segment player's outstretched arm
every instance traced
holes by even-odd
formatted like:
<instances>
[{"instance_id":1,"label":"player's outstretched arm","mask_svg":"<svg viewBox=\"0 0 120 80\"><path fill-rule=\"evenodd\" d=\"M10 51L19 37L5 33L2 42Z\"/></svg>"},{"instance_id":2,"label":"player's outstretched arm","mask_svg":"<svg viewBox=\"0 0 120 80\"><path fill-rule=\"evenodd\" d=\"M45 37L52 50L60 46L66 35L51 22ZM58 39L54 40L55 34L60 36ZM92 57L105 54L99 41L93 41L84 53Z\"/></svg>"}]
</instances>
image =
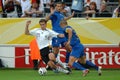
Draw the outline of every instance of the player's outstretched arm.
<instances>
[{"instance_id":1,"label":"player's outstretched arm","mask_svg":"<svg viewBox=\"0 0 120 80\"><path fill-rule=\"evenodd\" d=\"M69 16L64 18L64 20L68 20L72 18L74 16L75 12L73 11L72 15Z\"/></svg>"},{"instance_id":2,"label":"player's outstretched arm","mask_svg":"<svg viewBox=\"0 0 120 80\"><path fill-rule=\"evenodd\" d=\"M50 16L52 16L54 12L53 10L47 17L46 15L46 19L45 17L46 21L50 20Z\"/></svg>"},{"instance_id":3,"label":"player's outstretched arm","mask_svg":"<svg viewBox=\"0 0 120 80\"><path fill-rule=\"evenodd\" d=\"M64 34L60 34L50 29L49 28L50 36L53 37L58 37L62 38L65 37Z\"/></svg>"},{"instance_id":4,"label":"player's outstretched arm","mask_svg":"<svg viewBox=\"0 0 120 80\"><path fill-rule=\"evenodd\" d=\"M28 30L30 23L31 25L31 21L30 20L26 22L25 33L26 35L30 35L29 30L29 28Z\"/></svg>"}]
</instances>

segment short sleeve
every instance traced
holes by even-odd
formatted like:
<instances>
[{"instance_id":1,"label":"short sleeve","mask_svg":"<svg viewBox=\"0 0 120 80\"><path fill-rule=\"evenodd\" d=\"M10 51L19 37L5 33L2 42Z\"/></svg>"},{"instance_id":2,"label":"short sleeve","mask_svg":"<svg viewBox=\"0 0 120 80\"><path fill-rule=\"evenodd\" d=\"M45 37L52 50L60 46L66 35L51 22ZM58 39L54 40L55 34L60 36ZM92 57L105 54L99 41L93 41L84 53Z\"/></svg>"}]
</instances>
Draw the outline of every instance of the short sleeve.
<instances>
[{"instance_id":1,"label":"short sleeve","mask_svg":"<svg viewBox=\"0 0 120 80\"><path fill-rule=\"evenodd\" d=\"M31 35L35 36L36 35L36 31L39 29L36 28L34 29L29 31L30 35Z\"/></svg>"}]
</instances>

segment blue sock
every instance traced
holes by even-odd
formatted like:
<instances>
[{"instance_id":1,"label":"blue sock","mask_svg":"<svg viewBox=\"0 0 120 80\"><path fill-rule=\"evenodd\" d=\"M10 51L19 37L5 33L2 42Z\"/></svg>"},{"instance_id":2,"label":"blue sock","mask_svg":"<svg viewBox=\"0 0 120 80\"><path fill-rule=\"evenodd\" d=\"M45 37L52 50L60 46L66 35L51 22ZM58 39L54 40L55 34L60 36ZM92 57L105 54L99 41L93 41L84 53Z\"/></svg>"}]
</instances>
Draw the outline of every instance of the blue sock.
<instances>
[{"instance_id":1,"label":"blue sock","mask_svg":"<svg viewBox=\"0 0 120 80\"><path fill-rule=\"evenodd\" d=\"M65 62L68 63L69 61L70 52L66 52L66 57Z\"/></svg>"},{"instance_id":2,"label":"blue sock","mask_svg":"<svg viewBox=\"0 0 120 80\"><path fill-rule=\"evenodd\" d=\"M80 64L76 62L74 62L72 66L75 68L79 69L80 70L85 70L87 68L85 68Z\"/></svg>"},{"instance_id":3,"label":"blue sock","mask_svg":"<svg viewBox=\"0 0 120 80\"><path fill-rule=\"evenodd\" d=\"M86 64L91 67L96 69L97 70L98 70L98 66L97 66L90 61L86 60Z\"/></svg>"}]
</instances>

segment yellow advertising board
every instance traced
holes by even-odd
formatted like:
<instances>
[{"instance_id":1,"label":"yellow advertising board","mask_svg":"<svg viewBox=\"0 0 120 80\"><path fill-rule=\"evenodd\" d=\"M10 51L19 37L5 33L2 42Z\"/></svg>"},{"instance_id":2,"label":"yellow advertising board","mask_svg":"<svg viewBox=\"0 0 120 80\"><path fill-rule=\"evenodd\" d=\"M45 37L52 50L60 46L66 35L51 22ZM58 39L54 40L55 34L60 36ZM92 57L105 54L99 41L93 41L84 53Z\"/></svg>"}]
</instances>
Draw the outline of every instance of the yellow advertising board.
<instances>
[{"instance_id":1,"label":"yellow advertising board","mask_svg":"<svg viewBox=\"0 0 120 80\"><path fill-rule=\"evenodd\" d=\"M76 31L83 44L118 44L120 41L120 18L96 18L87 20L82 18L75 18L68 20L68 24L73 27ZM33 38L33 36L25 35L24 33L25 31L26 21L31 20L32 22L29 28L30 29L37 28L35 27L40 27L39 24L39 20L41 19L37 18L16 18L18 19L10 18L1 18L0 21L0 44L29 44L29 43ZM49 21L47 25L49 29L50 27L51 29L51 21Z\"/></svg>"}]
</instances>

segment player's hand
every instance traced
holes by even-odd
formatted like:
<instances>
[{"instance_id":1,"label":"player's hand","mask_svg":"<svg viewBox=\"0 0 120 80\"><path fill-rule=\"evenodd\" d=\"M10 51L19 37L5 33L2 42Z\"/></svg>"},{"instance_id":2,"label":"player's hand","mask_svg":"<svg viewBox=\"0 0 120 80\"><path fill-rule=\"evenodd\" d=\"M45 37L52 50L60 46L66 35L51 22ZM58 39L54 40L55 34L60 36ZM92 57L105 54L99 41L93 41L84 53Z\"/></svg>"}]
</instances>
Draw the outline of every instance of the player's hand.
<instances>
[{"instance_id":1,"label":"player's hand","mask_svg":"<svg viewBox=\"0 0 120 80\"><path fill-rule=\"evenodd\" d=\"M55 11L56 10L52 10L50 14L51 15L53 15Z\"/></svg>"},{"instance_id":2,"label":"player's hand","mask_svg":"<svg viewBox=\"0 0 120 80\"><path fill-rule=\"evenodd\" d=\"M73 17L75 14L75 12L73 11L71 16Z\"/></svg>"},{"instance_id":3,"label":"player's hand","mask_svg":"<svg viewBox=\"0 0 120 80\"><path fill-rule=\"evenodd\" d=\"M70 42L69 41L65 43L65 47L68 52L71 52L72 51L72 47L70 46Z\"/></svg>"},{"instance_id":4,"label":"player's hand","mask_svg":"<svg viewBox=\"0 0 120 80\"><path fill-rule=\"evenodd\" d=\"M65 37L64 34L59 34L58 37L62 37L61 38Z\"/></svg>"},{"instance_id":5,"label":"player's hand","mask_svg":"<svg viewBox=\"0 0 120 80\"><path fill-rule=\"evenodd\" d=\"M70 45L70 41L69 41L65 43L65 47L71 46Z\"/></svg>"},{"instance_id":6,"label":"player's hand","mask_svg":"<svg viewBox=\"0 0 120 80\"><path fill-rule=\"evenodd\" d=\"M26 26L28 26L32 23L31 22L30 20L26 22Z\"/></svg>"}]
</instances>

